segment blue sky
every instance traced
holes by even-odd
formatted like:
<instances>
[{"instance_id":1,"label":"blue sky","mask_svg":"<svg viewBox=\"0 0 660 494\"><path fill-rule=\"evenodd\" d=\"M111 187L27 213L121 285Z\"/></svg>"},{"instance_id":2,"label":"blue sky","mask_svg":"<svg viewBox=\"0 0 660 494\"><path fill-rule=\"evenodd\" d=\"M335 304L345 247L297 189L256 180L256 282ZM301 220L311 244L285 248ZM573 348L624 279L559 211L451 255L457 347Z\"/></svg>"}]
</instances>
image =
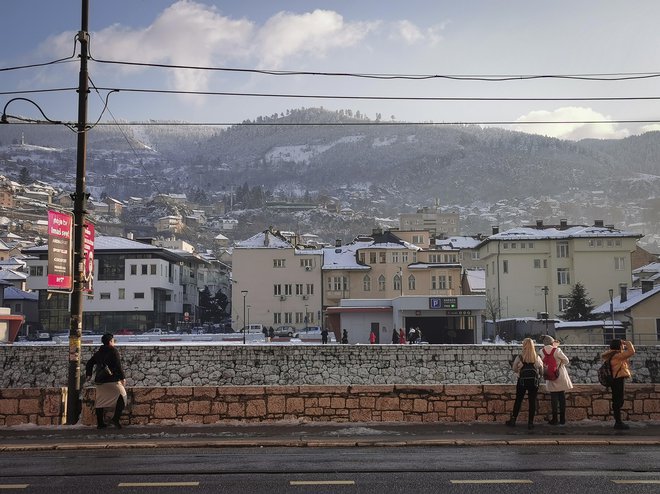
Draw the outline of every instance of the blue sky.
<instances>
[{"instance_id":1,"label":"blue sky","mask_svg":"<svg viewBox=\"0 0 660 494\"><path fill-rule=\"evenodd\" d=\"M522 75L660 72L660 29L660 2L649 0L626 2L604 0L556 1L511 0L449 1L441 0L375 1L371 0L335 1L90 0L91 54L98 59L212 67L323 72L401 74ZM438 101L330 99L139 94L126 91L111 95L108 105L115 119L131 121L152 119L198 122L237 122L305 106L358 110L372 118L379 112L385 120L451 122L494 122L602 120L660 120L660 101ZM275 76L219 71L198 71L132 67L89 62L90 77L96 87L246 93L351 96L515 98L637 97L660 95L658 78L627 81L521 80L502 82L432 80L414 81L312 76ZM54 60L72 55L75 35L80 27L81 0L2 0L3 29L0 35L0 68ZM75 62L44 67L0 72L0 92L76 87L79 65ZM513 125L508 128L566 138L618 138L660 128L658 123ZM76 120L77 94L70 92L0 95L0 105L17 96L27 96L37 102L51 119ZM89 120L97 119L105 93L89 95ZM26 103L13 102L7 112L36 118L39 114Z\"/></svg>"}]
</instances>

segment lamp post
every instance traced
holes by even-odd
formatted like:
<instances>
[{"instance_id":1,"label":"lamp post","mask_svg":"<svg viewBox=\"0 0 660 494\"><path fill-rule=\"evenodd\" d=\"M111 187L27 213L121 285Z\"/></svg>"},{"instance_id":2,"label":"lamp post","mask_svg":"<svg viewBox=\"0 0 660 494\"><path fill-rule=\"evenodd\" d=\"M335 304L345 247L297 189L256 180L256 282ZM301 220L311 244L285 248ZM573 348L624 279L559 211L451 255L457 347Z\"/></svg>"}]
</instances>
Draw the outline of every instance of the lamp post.
<instances>
[{"instance_id":1,"label":"lamp post","mask_svg":"<svg viewBox=\"0 0 660 494\"><path fill-rule=\"evenodd\" d=\"M243 295L243 315L244 319L243 338L243 344L247 343L246 342L246 332L248 328L247 329L246 310L246 297L248 293L248 290L241 290L241 294Z\"/></svg>"},{"instance_id":2,"label":"lamp post","mask_svg":"<svg viewBox=\"0 0 660 494\"><path fill-rule=\"evenodd\" d=\"M308 325L308 304L305 304L305 314L304 321L306 328Z\"/></svg>"},{"instance_id":3,"label":"lamp post","mask_svg":"<svg viewBox=\"0 0 660 494\"><path fill-rule=\"evenodd\" d=\"M612 338L613 340L615 334L614 327L614 312L613 297L614 291L613 289L609 289L610 307L611 327L612 334Z\"/></svg>"},{"instance_id":4,"label":"lamp post","mask_svg":"<svg viewBox=\"0 0 660 494\"><path fill-rule=\"evenodd\" d=\"M545 333L547 336L548 332L548 314L547 297L549 290L548 286L547 285L542 288L542 289L544 293L544 298L545 310L544 314L545 324Z\"/></svg>"}]
</instances>

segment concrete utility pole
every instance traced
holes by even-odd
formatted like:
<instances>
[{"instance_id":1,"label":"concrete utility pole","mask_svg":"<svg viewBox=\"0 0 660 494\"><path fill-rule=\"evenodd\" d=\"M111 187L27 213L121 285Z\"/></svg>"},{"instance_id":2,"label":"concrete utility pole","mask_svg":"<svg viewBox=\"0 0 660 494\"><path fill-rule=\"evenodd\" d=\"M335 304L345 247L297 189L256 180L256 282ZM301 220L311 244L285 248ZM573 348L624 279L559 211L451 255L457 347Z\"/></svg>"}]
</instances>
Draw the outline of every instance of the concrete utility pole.
<instances>
[{"instance_id":1,"label":"concrete utility pole","mask_svg":"<svg viewBox=\"0 0 660 494\"><path fill-rule=\"evenodd\" d=\"M81 29L77 36L80 46L80 64L78 98L77 145L76 187L72 195L74 220L73 285L70 306L69 360L68 373L67 414L67 424L72 425L78 422L81 409L80 403L81 381L80 377L81 357L81 344L83 309L84 253L84 238L87 194L85 184L86 154L87 108L87 102L89 90L87 65L89 36L88 32L89 0L82 0L81 21Z\"/></svg>"}]
</instances>

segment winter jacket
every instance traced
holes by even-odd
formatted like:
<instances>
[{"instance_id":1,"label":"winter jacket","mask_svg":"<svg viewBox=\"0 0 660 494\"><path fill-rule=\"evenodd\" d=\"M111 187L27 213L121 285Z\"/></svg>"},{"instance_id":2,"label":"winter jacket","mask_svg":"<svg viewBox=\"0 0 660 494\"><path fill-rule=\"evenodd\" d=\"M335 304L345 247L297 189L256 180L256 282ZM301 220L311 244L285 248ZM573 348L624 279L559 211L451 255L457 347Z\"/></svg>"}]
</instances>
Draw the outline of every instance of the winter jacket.
<instances>
[{"instance_id":1,"label":"winter jacket","mask_svg":"<svg viewBox=\"0 0 660 494\"><path fill-rule=\"evenodd\" d=\"M513 371L518 377L523 365L523 363L521 355L518 355L515 359L512 366ZM543 373L543 363L540 357L537 354L536 359L534 364L536 369L541 377Z\"/></svg>"},{"instance_id":2,"label":"winter jacket","mask_svg":"<svg viewBox=\"0 0 660 494\"><path fill-rule=\"evenodd\" d=\"M569 359L558 346L553 356L557 362L559 374L556 380L545 380L546 390L549 392L558 392L570 390L574 387L567 370L567 366L569 365ZM545 345L539 353L540 358L543 359L543 349L549 355L555 347L551 345Z\"/></svg>"},{"instance_id":3,"label":"winter jacket","mask_svg":"<svg viewBox=\"0 0 660 494\"><path fill-rule=\"evenodd\" d=\"M635 354L635 349L631 341L624 341L626 348L625 350L609 350L602 354L602 358L605 360L610 360L612 371L613 378L630 378L632 375L627 360Z\"/></svg>"},{"instance_id":4,"label":"winter jacket","mask_svg":"<svg viewBox=\"0 0 660 494\"><path fill-rule=\"evenodd\" d=\"M86 375L88 379L91 377L95 366L96 366L96 375L95 382L98 383L117 382L125 379L124 373L121 365L119 353L116 348L109 345L102 345L86 363ZM106 364L112 373L112 375L103 377L99 374L99 370Z\"/></svg>"}]
</instances>

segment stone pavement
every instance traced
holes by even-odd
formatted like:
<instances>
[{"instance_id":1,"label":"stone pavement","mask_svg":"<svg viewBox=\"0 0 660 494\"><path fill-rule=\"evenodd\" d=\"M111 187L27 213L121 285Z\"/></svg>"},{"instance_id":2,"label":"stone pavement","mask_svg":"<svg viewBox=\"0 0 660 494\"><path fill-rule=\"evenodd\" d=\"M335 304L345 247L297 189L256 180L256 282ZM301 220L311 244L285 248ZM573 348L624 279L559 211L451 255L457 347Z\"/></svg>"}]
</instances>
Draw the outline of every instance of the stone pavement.
<instances>
[{"instance_id":1,"label":"stone pavement","mask_svg":"<svg viewBox=\"0 0 660 494\"><path fill-rule=\"evenodd\" d=\"M624 431L613 430L612 422L581 421L563 426L554 426L538 423L533 430L528 430L524 422L512 428L496 423L293 423L193 425L179 424L140 426L126 426L121 429L109 428L101 430L83 425L65 426L39 426L29 425L0 428L0 452L103 449L261 447L330 447L429 446L586 445L623 445L660 446L660 423L629 423L631 429Z\"/></svg>"}]
</instances>

